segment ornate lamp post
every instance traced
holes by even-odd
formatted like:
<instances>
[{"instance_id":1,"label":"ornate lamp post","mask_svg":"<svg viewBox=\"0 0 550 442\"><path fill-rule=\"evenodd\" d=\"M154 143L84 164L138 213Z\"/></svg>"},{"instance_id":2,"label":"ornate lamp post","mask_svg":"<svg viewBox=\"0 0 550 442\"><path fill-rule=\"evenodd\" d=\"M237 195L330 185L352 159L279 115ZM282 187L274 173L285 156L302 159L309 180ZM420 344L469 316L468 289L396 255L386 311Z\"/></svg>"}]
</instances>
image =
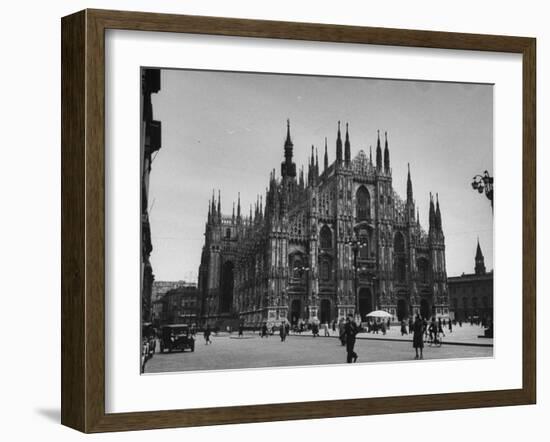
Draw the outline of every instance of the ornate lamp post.
<instances>
[{"instance_id":1,"label":"ornate lamp post","mask_svg":"<svg viewBox=\"0 0 550 442\"><path fill-rule=\"evenodd\" d=\"M492 209L493 209L493 199L494 191L493 186L494 182L494 178L490 175L486 169L482 175L475 175L471 184L473 189L478 191L480 194L485 192L486 197L490 200Z\"/></svg>"},{"instance_id":2,"label":"ornate lamp post","mask_svg":"<svg viewBox=\"0 0 550 442\"><path fill-rule=\"evenodd\" d=\"M355 308L355 316L360 315L359 303L358 284L358 267L357 260L360 249L369 246L367 242L360 239L354 238L347 243L349 244L353 253L354 259L354 274Z\"/></svg>"}]
</instances>

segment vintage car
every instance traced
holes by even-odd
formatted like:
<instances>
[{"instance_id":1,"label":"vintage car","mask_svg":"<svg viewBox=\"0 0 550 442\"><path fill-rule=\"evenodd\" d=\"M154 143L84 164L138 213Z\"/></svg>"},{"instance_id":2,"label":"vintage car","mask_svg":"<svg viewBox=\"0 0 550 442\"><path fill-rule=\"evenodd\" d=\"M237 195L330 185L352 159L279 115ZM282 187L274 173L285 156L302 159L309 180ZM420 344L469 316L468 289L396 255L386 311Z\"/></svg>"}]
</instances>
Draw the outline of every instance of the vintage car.
<instances>
[{"instance_id":1,"label":"vintage car","mask_svg":"<svg viewBox=\"0 0 550 442\"><path fill-rule=\"evenodd\" d=\"M174 350L179 350L184 351L189 348L193 353L195 346L195 340L188 325L184 324L172 324L163 326L161 330L160 343L160 352L162 353L166 350L171 353Z\"/></svg>"}]
</instances>

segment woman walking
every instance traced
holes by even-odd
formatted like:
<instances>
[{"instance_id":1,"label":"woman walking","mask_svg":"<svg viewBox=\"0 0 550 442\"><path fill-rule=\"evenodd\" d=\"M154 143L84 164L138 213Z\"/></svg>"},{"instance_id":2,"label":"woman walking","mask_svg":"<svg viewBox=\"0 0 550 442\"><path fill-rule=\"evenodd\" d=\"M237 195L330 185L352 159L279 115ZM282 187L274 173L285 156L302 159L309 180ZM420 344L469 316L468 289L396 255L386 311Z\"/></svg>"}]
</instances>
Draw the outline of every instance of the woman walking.
<instances>
[{"instance_id":1,"label":"woman walking","mask_svg":"<svg viewBox=\"0 0 550 442\"><path fill-rule=\"evenodd\" d=\"M415 359L423 359L423 351L424 343L423 339L424 335L424 324L417 313L413 328L413 345L416 354Z\"/></svg>"},{"instance_id":2,"label":"woman walking","mask_svg":"<svg viewBox=\"0 0 550 442\"><path fill-rule=\"evenodd\" d=\"M211 334L211 330L209 325L207 325L206 330L205 328L204 333L205 345L212 344L212 342L210 338Z\"/></svg>"}]
</instances>

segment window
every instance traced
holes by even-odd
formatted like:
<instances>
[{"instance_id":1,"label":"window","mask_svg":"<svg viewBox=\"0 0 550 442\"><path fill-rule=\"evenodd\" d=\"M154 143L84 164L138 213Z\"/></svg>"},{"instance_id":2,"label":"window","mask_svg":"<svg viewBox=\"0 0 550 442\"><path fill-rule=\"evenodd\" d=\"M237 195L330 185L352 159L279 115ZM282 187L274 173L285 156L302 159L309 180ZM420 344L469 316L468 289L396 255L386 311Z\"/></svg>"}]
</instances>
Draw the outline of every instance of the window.
<instances>
[{"instance_id":1,"label":"window","mask_svg":"<svg viewBox=\"0 0 550 442\"><path fill-rule=\"evenodd\" d=\"M428 283L429 281L429 265L428 260L424 259L420 259L417 261L418 277L420 282L423 283Z\"/></svg>"},{"instance_id":2,"label":"window","mask_svg":"<svg viewBox=\"0 0 550 442\"><path fill-rule=\"evenodd\" d=\"M405 258L402 256L400 256L396 258L395 263L395 275L398 281L403 283L406 279L406 271Z\"/></svg>"},{"instance_id":3,"label":"window","mask_svg":"<svg viewBox=\"0 0 550 442\"><path fill-rule=\"evenodd\" d=\"M298 278L299 279L303 276L304 268L303 262L300 256L297 255L293 257L292 264L292 273L294 278Z\"/></svg>"},{"instance_id":4,"label":"window","mask_svg":"<svg viewBox=\"0 0 550 442\"><path fill-rule=\"evenodd\" d=\"M231 237L231 229L229 228L227 228L225 232L225 237L226 239L230 239Z\"/></svg>"},{"instance_id":5,"label":"window","mask_svg":"<svg viewBox=\"0 0 550 442\"><path fill-rule=\"evenodd\" d=\"M394 252L397 253L404 253L405 251L405 243L403 235L401 233L397 232L395 235L394 240Z\"/></svg>"},{"instance_id":6,"label":"window","mask_svg":"<svg viewBox=\"0 0 550 442\"><path fill-rule=\"evenodd\" d=\"M356 215L357 221L362 221L370 219L370 197L369 193L365 187L361 186L357 191L356 196Z\"/></svg>"},{"instance_id":7,"label":"window","mask_svg":"<svg viewBox=\"0 0 550 442\"><path fill-rule=\"evenodd\" d=\"M320 262L320 267L319 271L320 279L324 281L327 281L331 279L331 266L329 260L325 259Z\"/></svg>"},{"instance_id":8,"label":"window","mask_svg":"<svg viewBox=\"0 0 550 442\"><path fill-rule=\"evenodd\" d=\"M405 249L404 238L401 233L397 232L394 237L394 252L395 256L394 267L394 272L395 276L400 283L406 281L406 266Z\"/></svg>"},{"instance_id":9,"label":"window","mask_svg":"<svg viewBox=\"0 0 550 442\"><path fill-rule=\"evenodd\" d=\"M328 249L332 248L332 233L329 227L325 225L321 228L320 235L320 247L323 249Z\"/></svg>"}]
</instances>

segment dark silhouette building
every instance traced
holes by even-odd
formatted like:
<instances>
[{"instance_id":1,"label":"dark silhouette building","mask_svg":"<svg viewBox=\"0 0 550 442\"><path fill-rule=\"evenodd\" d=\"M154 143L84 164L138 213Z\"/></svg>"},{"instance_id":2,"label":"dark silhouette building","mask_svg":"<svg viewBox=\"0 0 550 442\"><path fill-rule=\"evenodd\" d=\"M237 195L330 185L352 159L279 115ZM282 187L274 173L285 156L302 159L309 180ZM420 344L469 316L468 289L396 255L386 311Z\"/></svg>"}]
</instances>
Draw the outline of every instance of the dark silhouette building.
<instances>
[{"instance_id":1,"label":"dark silhouette building","mask_svg":"<svg viewBox=\"0 0 550 442\"><path fill-rule=\"evenodd\" d=\"M209 202L205 231L205 239L199 271L199 288L202 298L202 314L205 321L212 324L235 319L251 327L262 323L275 324L288 320L325 321L339 320L349 314L359 313L363 317L372 310L385 309L398 320L420 312L424 317L449 315L449 304L445 258L445 243L439 199L430 195L428 232L421 228L415 203L410 168L406 177L407 192L405 201L394 191L388 138L386 133L383 150L378 132L375 159L362 150L352 159L349 128L346 123L344 138L338 122L335 161L329 164L327 142L325 138L323 167L319 166L317 150L312 146L307 172L297 170L293 158L293 143L288 122L280 177L271 171L264 199L260 195L247 216L242 212L240 194L231 215L222 215L220 191ZM354 246L357 252L357 269L354 268Z\"/></svg>"},{"instance_id":2,"label":"dark silhouette building","mask_svg":"<svg viewBox=\"0 0 550 442\"><path fill-rule=\"evenodd\" d=\"M149 322L151 318L151 299L154 276L150 260L150 255L153 248L151 240L151 231L148 212L149 178L151 170L152 158L153 153L159 150L161 146L161 122L153 119L153 112L151 98L151 94L156 93L160 90L160 69L142 69L141 76L141 96L142 104L141 139L141 240L141 288L142 304L141 308L142 316L142 322Z\"/></svg>"}]
</instances>

